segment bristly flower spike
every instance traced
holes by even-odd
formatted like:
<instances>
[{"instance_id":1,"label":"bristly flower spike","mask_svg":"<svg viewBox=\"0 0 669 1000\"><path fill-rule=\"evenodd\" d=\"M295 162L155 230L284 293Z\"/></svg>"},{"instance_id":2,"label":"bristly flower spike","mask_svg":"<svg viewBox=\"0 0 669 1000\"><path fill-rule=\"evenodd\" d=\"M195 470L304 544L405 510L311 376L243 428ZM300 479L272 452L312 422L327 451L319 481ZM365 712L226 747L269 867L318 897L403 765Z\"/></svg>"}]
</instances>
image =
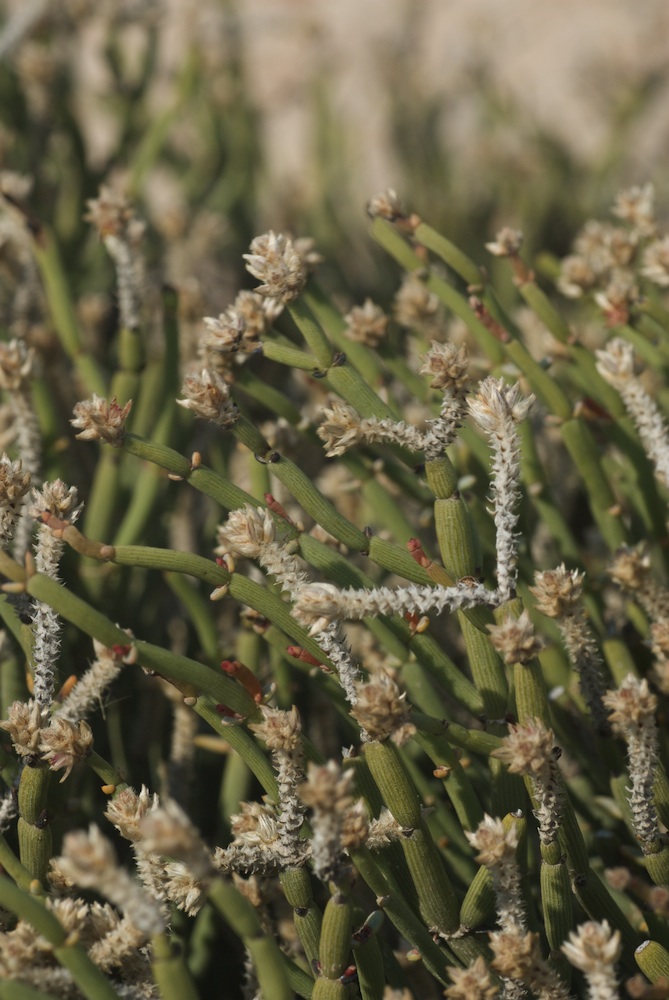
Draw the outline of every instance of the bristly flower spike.
<instances>
[{"instance_id":1,"label":"bristly flower spike","mask_svg":"<svg viewBox=\"0 0 669 1000\"><path fill-rule=\"evenodd\" d=\"M654 800L654 786L659 757L658 735L656 719L657 699L650 691L647 680L640 680L629 673L618 689L607 692L603 702L610 710L610 722L620 731L628 746L629 775L631 784L630 793L630 804L634 829L644 851L655 846L658 836L658 818Z\"/></svg>"},{"instance_id":2,"label":"bristly flower spike","mask_svg":"<svg viewBox=\"0 0 669 1000\"><path fill-rule=\"evenodd\" d=\"M144 222L136 217L134 209L124 195L108 186L102 185L98 198L88 200L88 211L84 219L94 225L116 267L119 309L121 324L124 329L134 331L140 327L145 279L144 259L140 250L146 227Z\"/></svg>"},{"instance_id":3,"label":"bristly flower spike","mask_svg":"<svg viewBox=\"0 0 669 1000\"><path fill-rule=\"evenodd\" d=\"M474 419L486 434L493 452L492 472L493 476L492 487L496 536L498 596L500 604L514 596L517 576L517 533L520 466L519 456L520 446L516 425L526 418L535 400L535 396L522 397L519 384L511 384L489 377L480 383L476 397L468 399L469 408Z\"/></svg>"},{"instance_id":4,"label":"bristly flower spike","mask_svg":"<svg viewBox=\"0 0 669 1000\"><path fill-rule=\"evenodd\" d=\"M269 509L248 505L230 513L226 523L219 526L217 554L223 555L231 550L248 558L257 559L261 566L271 574L292 599L298 599L303 589L311 585L305 572L294 552L294 543L285 539ZM317 630L319 643L336 668L339 680L349 702L354 704L356 699L355 683L359 675L358 668L337 622L326 622Z\"/></svg>"},{"instance_id":5,"label":"bristly flower spike","mask_svg":"<svg viewBox=\"0 0 669 1000\"><path fill-rule=\"evenodd\" d=\"M580 925L569 936L569 940L562 945L561 949L570 964L583 972L588 984L588 1000L618 1000L619 995L618 982L615 968L622 952L621 934L619 930L613 931L605 919L601 922L590 921Z\"/></svg>"},{"instance_id":6,"label":"bristly flower spike","mask_svg":"<svg viewBox=\"0 0 669 1000\"><path fill-rule=\"evenodd\" d=\"M597 369L604 379L618 391L636 427L645 450L655 467L656 474L665 487L669 487L669 430L655 402L643 386L635 369L633 346L621 338L613 338L604 349L596 351Z\"/></svg>"},{"instance_id":7,"label":"bristly flower spike","mask_svg":"<svg viewBox=\"0 0 669 1000\"><path fill-rule=\"evenodd\" d=\"M301 738L301 720L295 706L289 712L261 705L262 722L249 724L249 728L264 741L272 753L279 789L279 813L277 819L278 840L275 846L278 864L282 868L299 867L306 860L306 841L302 841L299 836L304 816L304 805L299 795L299 788L304 779L304 756Z\"/></svg>"},{"instance_id":8,"label":"bristly flower spike","mask_svg":"<svg viewBox=\"0 0 669 1000\"><path fill-rule=\"evenodd\" d=\"M603 700L605 688L603 661L592 630L586 618L582 597L584 574L576 570L568 570L563 564L554 570L535 573L535 586L528 588L537 600L536 609L556 621L569 658L579 676L582 695L591 714L593 723L598 733L603 736L610 735L610 726Z\"/></svg>"},{"instance_id":9,"label":"bristly flower spike","mask_svg":"<svg viewBox=\"0 0 669 1000\"><path fill-rule=\"evenodd\" d=\"M37 571L59 582L58 567L65 543L53 533L48 523L48 517L53 517L59 522L75 523L82 508L77 503L77 488L66 486L60 479L44 485L42 489L33 491L33 503L30 510L31 516L44 521L40 525L36 542L35 561ZM47 712L53 700L61 627L59 617L47 603L36 602L33 617L33 645L34 697L43 712Z\"/></svg>"}]
</instances>

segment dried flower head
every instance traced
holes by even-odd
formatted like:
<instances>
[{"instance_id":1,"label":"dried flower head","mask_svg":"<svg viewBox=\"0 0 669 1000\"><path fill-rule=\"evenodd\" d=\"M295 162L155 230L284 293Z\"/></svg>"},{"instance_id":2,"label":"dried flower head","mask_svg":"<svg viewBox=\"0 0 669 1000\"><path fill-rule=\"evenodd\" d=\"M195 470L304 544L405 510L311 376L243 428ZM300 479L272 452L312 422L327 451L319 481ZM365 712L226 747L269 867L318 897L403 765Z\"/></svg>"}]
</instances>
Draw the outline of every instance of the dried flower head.
<instances>
[{"instance_id":1,"label":"dried flower head","mask_svg":"<svg viewBox=\"0 0 669 1000\"><path fill-rule=\"evenodd\" d=\"M22 499L29 491L31 478L30 473L23 471L21 459L12 462L4 452L0 460L0 507L8 507L18 510Z\"/></svg>"},{"instance_id":2,"label":"dried flower head","mask_svg":"<svg viewBox=\"0 0 669 1000\"><path fill-rule=\"evenodd\" d=\"M344 771L338 763L331 760L325 766L309 763L306 781L298 789L302 800L313 812L311 823L314 833L311 843L312 862L315 874L323 881L340 878L348 864L343 855L342 830L345 819L353 805L351 787L354 777L352 770Z\"/></svg>"},{"instance_id":3,"label":"dried flower head","mask_svg":"<svg viewBox=\"0 0 669 1000\"><path fill-rule=\"evenodd\" d=\"M655 219L654 202L655 192L653 183L648 183L643 186L633 186L617 193L612 210L612 214L632 224L635 231L644 236L652 235L655 230Z\"/></svg>"},{"instance_id":4,"label":"dried flower head","mask_svg":"<svg viewBox=\"0 0 669 1000\"><path fill-rule=\"evenodd\" d=\"M266 744L268 749L275 750L296 751L301 745L301 722L298 711L294 705L290 711L276 709L266 705L261 705L260 710L263 716L263 722L249 724L249 728L257 734Z\"/></svg>"},{"instance_id":5,"label":"dried flower head","mask_svg":"<svg viewBox=\"0 0 669 1000\"><path fill-rule=\"evenodd\" d=\"M495 379L491 377L485 379L479 384L476 396L468 399L468 405L474 419L486 433L496 433L501 425L510 419L516 423L522 422L527 416L535 401L535 395L523 396L519 383L508 383L503 379Z\"/></svg>"},{"instance_id":6,"label":"dried flower head","mask_svg":"<svg viewBox=\"0 0 669 1000\"><path fill-rule=\"evenodd\" d=\"M570 298L577 298L597 287L598 275L588 260L577 254L572 254L564 258L561 262L561 270L557 285L562 294Z\"/></svg>"},{"instance_id":7,"label":"dried flower head","mask_svg":"<svg viewBox=\"0 0 669 1000\"><path fill-rule=\"evenodd\" d=\"M555 974L554 968L544 959L541 953L538 933L526 932L515 925L509 929L490 934L490 944L495 956L490 966L505 978L527 984L535 995L550 1000L569 1000L570 994L566 986Z\"/></svg>"},{"instance_id":8,"label":"dried flower head","mask_svg":"<svg viewBox=\"0 0 669 1000\"><path fill-rule=\"evenodd\" d=\"M384 339L388 331L389 317L382 309L368 297L362 306L353 307L345 318L347 325L345 333L350 339L364 344L375 349Z\"/></svg>"},{"instance_id":9,"label":"dried flower head","mask_svg":"<svg viewBox=\"0 0 669 1000\"><path fill-rule=\"evenodd\" d=\"M276 524L268 508L246 506L230 512L227 521L217 528L218 547L215 552L220 555L231 552L250 558L258 558L265 547L274 543L276 539Z\"/></svg>"},{"instance_id":10,"label":"dried flower head","mask_svg":"<svg viewBox=\"0 0 669 1000\"><path fill-rule=\"evenodd\" d=\"M628 384L629 380L636 376L633 346L621 338L616 337L610 340L605 349L596 350L597 363L596 367L602 377L620 391Z\"/></svg>"},{"instance_id":11,"label":"dried flower head","mask_svg":"<svg viewBox=\"0 0 669 1000\"><path fill-rule=\"evenodd\" d=\"M27 703L16 701L9 707L7 720L0 721L0 729L8 732L15 750L19 756L37 756L42 732L43 717L40 706L31 699Z\"/></svg>"},{"instance_id":12,"label":"dried flower head","mask_svg":"<svg viewBox=\"0 0 669 1000\"><path fill-rule=\"evenodd\" d=\"M571 965L585 973L588 978L599 973L608 972L613 978L613 986L615 987L614 968L622 953L622 946L620 930L613 931L607 921L600 922L590 921L578 926L577 930L570 933L568 942L564 943L561 948Z\"/></svg>"},{"instance_id":13,"label":"dried flower head","mask_svg":"<svg viewBox=\"0 0 669 1000\"><path fill-rule=\"evenodd\" d=\"M75 764L89 756L93 746L93 735L89 725L85 721L81 720L76 724L56 716L52 720L48 728L42 730L39 748L43 759L49 763L50 769L54 771L64 769L64 773L61 779L61 784L69 776Z\"/></svg>"},{"instance_id":14,"label":"dried flower head","mask_svg":"<svg viewBox=\"0 0 669 1000\"><path fill-rule=\"evenodd\" d=\"M520 663L527 664L531 662L543 648L544 642L536 633L527 611L525 609L518 618L507 617L502 624L487 626L492 644L497 651L508 664Z\"/></svg>"},{"instance_id":15,"label":"dried flower head","mask_svg":"<svg viewBox=\"0 0 669 1000\"><path fill-rule=\"evenodd\" d=\"M379 217L391 222L406 218L406 213L402 207L399 197L394 189L386 189L371 198L367 205L367 212L370 217Z\"/></svg>"},{"instance_id":16,"label":"dried flower head","mask_svg":"<svg viewBox=\"0 0 669 1000\"><path fill-rule=\"evenodd\" d=\"M224 429L228 429L234 425L239 418L239 411L231 395L229 387L219 374L204 368L200 373L195 373L185 378L182 387L184 398L177 400L178 404L192 411L199 417L213 422Z\"/></svg>"},{"instance_id":17,"label":"dried flower head","mask_svg":"<svg viewBox=\"0 0 669 1000\"><path fill-rule=\"evenodd\" d=\"M81 505L77 506L78 494L76 487L72 486L68 487L62 480L58 479L45 484L39 489L35 488L32 493L32 504L30 510L32 516L38 518L43 514L47 513L59 520L75 523L81 511Z\"/></svg>"},{"instance_id":18,"label":"dried flower head","mask_svg":"<svg viewBox=\"0 0 669 1000\"><path fill-rule=\"evenodd\" d=\"M138 240L143 234L143 223L141 234L138 230L133 233L133 226L137 222L134 208L125 195L107 185L102 185L98 197L87 201L88 210L84 217L84 221L91 223L97 230L102 239L109 236L127 239L129 234L133 236L133 241Z\"/></svg>"},{"instance_id":19,"label":"dried flower head","mask_svg":"<svg viewBox=\"0 0 669 1000\"><path fill-rule=\"evenodd\" d=\"M650 690L648 682L645 678L640 680L632 674L628 674L618 689L609 691L605 697L605 704L610 708L610 718L613 724L623 733L645 727L650 718L654 718L658 706L657 698Z\"/></svg>"},{"instance_id":20,"label":"dried flower head","mask_svg":"<svg viewBox=\"0 0 669 1000\"><path fill-rule=\"evenodd\" d=\"M402 283L395 297L393 311L395 320L401 325L406 327L429 331L434 331L441 319L442 309L440 302L437 296L427 288L424 281L411 272L403 278Z\"/></svg>"},{"instance_id":21,"label":"dried flower head","mask_svg":"<svg viewBox=\"0 0 669 1000\"><path fill-rule=\"evenodd\" d=\"M77 402L74 408L74 418L69 422L80 431L75 437L81 440L100 440L117 447L121 445L125 431L125 422L132 406L132 399L121 407L115 398L109 401L94 394L90 400Z\"/></svg>"},{"instance_id":22,"label":"dried flower head","mask_svg":"<svg viewBox=\"0 0 669 1000\"><path fill-rule=\"evenodd\" d=\"M368 682L358 683L356 687L357 700L350 714L357 720L369 740L383 741L392 737L395 742L402 744L414 734L416 728L410 721L411 706L406 704L406 693L401 691L390 675L382 672L371 678Z\"/></svg>"},{"instance_id":23,"label":"dried flower head","mask_svg":"<svg viewBox=\"0 0 669 1000\"><path fill-rule=\"evenodd\" d=\"M607 323L611 326L624 325L629 319L630 311L639 299L639 290L634 273L618 267L612 272L610 281L603 290L595 293L594 300L604 312Z\"/></svg>"},{"instance_id":24,"label":"dried flower head","mask_svg":"<svg viewBox=\"0 0 669 1000\"><path fill-rule=\"evenodd\" d=\"M641 543L635 547L623 546L616 551L614 560L608 571L613 580L626 590L636 592L645 590L651 575L651 563L649 550L645 543Z\"/></svg>"},{"instance_id":25,"label":"dried flower head","mask_svg":"<svg viewBox=\"0 0 669 1000\"><path fill-rule=\"evenodd\" d=\"M534 719L521 725L510 725L509 733L503 740L501 746L492 752L493 756L507 764L511 772L526 775L536 775L548 772L556 757L555 737L552 730L547 728L541 720Z\"/></svg>"},{"instance_id":26,"label":"dried flower head","mask_svg":"<svg viewBox=\"0 0 669 1000\"><path fill-rule=\"evenodd\" d=\"M0 389L12 393L23 392L35 374L35 354L33 348L28 348L24 341L19 339L13 339L8 342L0 342Z\"/></svg>"},{"instance_id":27,"label":"dried flower head","mask_svg":"<svg viewBox=\"0 0 669 1000\"><path fill-rule=\"evenodd\" d=\"M432 376L431 387L442 391L447 390L459 393L463 393L469 381L469 363L466 349L463 345L459 347L451 343L440 343L432 340L431 348L425 356L423 363L420 369L421 374Z\"/></svg>"},{"instance_id":28,"label":"dried flower head","mask_svg":"<svg viewBox=\"0 0 669 1000\"><path fill-rule=\"evenodd\" d=\"M181 807L173 800L169 800L154 808L146 811L139 821L140 843L143 852L172 858L186 864L194 878L203 879L211 874L212 866L210 856L198 831Z\"/></svg>"},{"instance_id":29,"label":"dried flower head","mask_svg":"<svg viewBox=\"0 0 669 1000\"><path fill-rule=\"evenodd\" d=\"M669 235L650 242L645 248L642 255L642 263L639 274L663 288L669 286Z\"/></svg>"},{"instance_id":30,"label":"dried flower head","mask_svg":"<svg viewBox=\"0 0 669 1000\"><path fill-rule=\"evenodd\" d=\"M62 854L57 860L59 871L81 888L93 888L121 908L136 927L149 935L162 932L166 927L159 903L150 896L143 887L118 865L113 847L96 826L91 826L88 833L81 831L66 834L63 843Z\"/></svg>"},{"instance_id":31,"label":"dried flower head","mask_svg":"<svg viewBox=\"0 0 669 1000\"><path fill-rule=\"evenodd\" d=\"M308 268L304 257L291 237L271 231L253 239L250 248L250 253L243 255L247 263L247 270L262 283L256 290L257 294L265 295L284 303L290 302L298 297L306 283Z\"/></svg>"},{"instance_id":32,"label":"dried flower head","mask_svg":"<svg viewBox=\"0 0 669 1000\"><path fill-rule=\"evenodd\" d=\"M444 996L450 1000L492 1000L499 995L499 985L494 982L491 972L483 956L479 956L468 968L462 969L455 967L449 967L447 971L452 982L444 991Z\"/></svg>"},{"instance_id":33,"label":"dried flower head","mask_svg":"<svg viewBox=\"0 0 669 1000\"><path fill-rule=\"evenodd\" d=\"M501 257L514 257L519 254L523 244L523 233L519 230L515 230L509 227L503 227L496 235L495 242L490 242L485 244L486 249L493 255Z\"/></svg>"},{"instance_id":34,"label":"dried flower head","mask_svg":"<svg viewBox=\"0 0 669 1000\"><path fill-rule=\"evenodd\" d=\"M307 780L299 787L300 796L307 806L315 810L332 811L339 813L352 805L351 787L354 779L354 774L352 770L342 770L341 766L334 760L330 760L324 765L320 765L310 762L307 771Z\"/></svg>"},{"instance_id":35,"label":"dried flower head","mask_svg":"<svg viewBox=\"0 0 669 1000\"><path fill-rule=\"evenodd\" d=\"M364 438L361 423L361 418L353 407L335 398L329 407L323 409L323 420L317 430L318 435L326 446L326 455L331 458L344 454L347 450L361 442Z\"/></svg>"},{"instance_id":36,"label":"dried flower head","mask_svg":"<svg viewBox=\"0 0 669 1000\"><path fill-rule=\"evenodd\" d=\"M141 838L140 821L150 811L158 808L159 803L157 794L152 796L146 786L142 786L139 795L129 786L118 793L109 804L104 814L107 819L115 826L124 838L134 843Z\"/></svg>"},{"instance_id":37,"label":"dried flower head","mask_svg":"<svg viewBox=\"0 0 669 1000\"><path fill-rule=\"evenodd\" d=\"M12 541L16 532L23 506L23 499L30 489L31 477L29 471L23 472L21 459L12 462L4 453L0 459L0 547L4 548Z\"/></svg>"},{"instance_id":38,"label":"dried flower head","mask_svg":"<svg viewBox=\"0 0 669 1000\"><path fill-rule=\"evenodd\" d=\"M465 831L465 835L472 846L479 852L476 857L476 862L490 868L515 860L515 856L518 845L518 830L515 824L510 824L506 830L500 819L486 815L474 832Z\"/></svg>"},{"instance_id":39,"label":"dried flower head","mask_svg":"<svg viewBox=\"0 0 669 1000\"><path fill-rule=\"evenodd\" d=\"M539 719L531 719L521 725L511 726L501 746L491 754L508 765L509 771L530 777L536 806L535 815L539 824L539 835L542 844L550 844L556 839L561 821L563 805L563 786L557 762L561 754L560 748L554 745L554 733Z\"/></svg>"},{"instance_id":40,"label":"dried flower head","mask_svg":"<svg viewBox=\"0 0 669 1000\"><path fill-rule=\"evenodd\" d=\"M574 612L581 604L584 574L576 570L568 571L563 563L557 569L535 573L535 586L529 588L536 599L536 609L549 618L561 618Z\"/></svg>"}]
</instances>

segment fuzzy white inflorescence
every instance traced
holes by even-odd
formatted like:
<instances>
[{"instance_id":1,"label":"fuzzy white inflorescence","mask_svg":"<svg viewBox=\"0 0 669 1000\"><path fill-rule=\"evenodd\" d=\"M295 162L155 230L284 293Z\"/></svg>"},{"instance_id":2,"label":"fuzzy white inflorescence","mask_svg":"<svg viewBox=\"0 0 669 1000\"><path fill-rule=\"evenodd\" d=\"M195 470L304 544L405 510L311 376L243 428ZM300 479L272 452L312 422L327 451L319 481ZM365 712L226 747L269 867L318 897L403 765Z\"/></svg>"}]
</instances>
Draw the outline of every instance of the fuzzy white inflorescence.
<instances>
[{"instance_id":1,"label":"fuzzy white inflorescence","mask_svg":"<svg viewBox=\"0 0 669 1000\"><path fill-rule=\"evenodd\" d=\"M256 559L293 599L298 599L304 588L311 586L308 576L293 550L294 544L282 537L275 520L268 508L248 506L231 512L225 524L219 526L217 554L223 555L230 551L246 557ZM359 671L338 624L325 622L318 630L318 639L320 646L335 666L340 683L350 703L354 704L356 699L356 682L359 676Z\"/></svg>"},{"instance_id":2,"label":"fuzzy white inflorescence","mask_svg":"<svg viewBox=\"0 0 669 1000\"><path fill-rule=\"evenodd\" d=\"M658 819L654 799L655 774L659 758L659 742L656 719L657 699L651 692L646 679L640 680L629 673L617 690L608 691L604 697L604 703L610 710L610 721L627 742L630 780L630 804L634 829L643 849L656 843L658 834Z\"/></svg>"},{"instance_id":3,"label":"fuzzy white inflorescence","mask_svg":"<svg viewBox=\"0 0 669 1000\"><path fill-rule=\"evenodd\" d=\"M620 393L627 410L635 424L645 450L653 463L658 477L665 486L669 486L669 431L655 402L642 385L635 370L634 353L632 346L621 338L613 338L605 348L596 352L598 372Z\"/></svg>"},{"instance_id":4,"label":"fuzzy white inflorescence","mask_svg":"<svg viewBox=\"0 0 669 1000\"><path fill-rule=\"evenodd\" d=\"M473 417L486 434L493 452L493 478L492 487L496 533L497 579L500 604L514 595L517 576L517 532L520 467L519 457L520 447L516 425L526 418L535 400L535 396L522 397L519 384L508 384L504 380L488 377L480 383L476 396L467 401Z\"/></svg>"},{"instance_id":5,"label":"fuzzy white inflorescence","mask_svg":"<svg viewBox=\"0 0 669 1000\"><path fill-rule=\"evenodd\" d=\"M569 940L562 945L561 949L571 965L583 972L588 984L588 1000L618 1000L619 995L616 965L621 955L622 947L620 931L613 932L605 919L601 922L589 921L580 925L569 936Z\"/></svg>"},{"instance_id":6,"label":"fuzzy white inflorescence","mask_svg":"<svg viewBox=\"0 0 669 1000\"><path fill-rule=\"evenodd\" d=\"M33 617L33 647L34 693L35 701L45 713L50 708L53 698L61 630L60 619L47 603L36 602ZM44 485L42 489L33 491L33 503L29 511L35 519L47 514L59 520L74 523L78 517L81 509L77 504L77 488L66 486L60 479ZM55 580L59 581L58 568L65 542L55 536L47 523L41 523L36 541L35 562L38 571Z\"/></svg>"}]
</instances>

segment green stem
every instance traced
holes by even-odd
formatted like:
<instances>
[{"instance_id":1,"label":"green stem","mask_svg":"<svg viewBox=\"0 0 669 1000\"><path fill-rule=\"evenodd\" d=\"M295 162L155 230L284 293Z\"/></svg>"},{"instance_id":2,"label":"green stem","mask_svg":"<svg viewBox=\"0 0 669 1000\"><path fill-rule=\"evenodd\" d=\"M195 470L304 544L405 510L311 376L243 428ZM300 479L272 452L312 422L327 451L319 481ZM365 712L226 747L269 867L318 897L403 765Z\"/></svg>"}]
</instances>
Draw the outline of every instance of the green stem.
<instances>
[{"instance_id":1,"label":"green stem","mask_svg":"<svg viewBox=\"0 0 669 1000\"><path fill-rule=\"evenodd\" d=\"M208 895L211 902L231 928L242 940L249 952L255 966L261 991L265 1000L293 1000L293 993L289 984L281 953L276 941L263 930L257 913L249 901L244 897L230 884L218 879L211 884Z\"/></svg>"}]
</instances>

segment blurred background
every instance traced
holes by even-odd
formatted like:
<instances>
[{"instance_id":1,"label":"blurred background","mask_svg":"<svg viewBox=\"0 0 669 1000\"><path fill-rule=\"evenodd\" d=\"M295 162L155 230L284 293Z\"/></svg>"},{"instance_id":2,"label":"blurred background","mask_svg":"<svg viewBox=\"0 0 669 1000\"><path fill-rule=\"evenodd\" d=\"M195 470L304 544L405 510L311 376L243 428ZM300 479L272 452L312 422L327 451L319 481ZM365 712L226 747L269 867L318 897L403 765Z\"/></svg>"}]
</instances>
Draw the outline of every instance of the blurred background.
<instances>
[{"instance_id":1,"label":"blurred background","mask_svg":"<svg viewBox=\"0 0 669 1000\"><path fill-rule=\"evenodd\" d=\"M105 181L128 192L149 224L154 265L182 290L182 309L196 316L225 308L245 278L240 258L254 235L271 227L313 236L329 263L331 288L345 290L344 305L367 294L385 296L395 278L366 235L365 201L380 189L394 187L406 203L483 262L482 245L503 223L523 228L528 246L563 254L584 218L603 215L619 187L654 180L660 206L667 201L669 181L664 167L669 149L669 7L665 0L564 0L559 4L538 0L252 0L4 0L0 33L0 164L3 188L58 231L77 294L102 287L101 272L110 266L84 221L85 204Z\"/></svg>"}]
</instances>

